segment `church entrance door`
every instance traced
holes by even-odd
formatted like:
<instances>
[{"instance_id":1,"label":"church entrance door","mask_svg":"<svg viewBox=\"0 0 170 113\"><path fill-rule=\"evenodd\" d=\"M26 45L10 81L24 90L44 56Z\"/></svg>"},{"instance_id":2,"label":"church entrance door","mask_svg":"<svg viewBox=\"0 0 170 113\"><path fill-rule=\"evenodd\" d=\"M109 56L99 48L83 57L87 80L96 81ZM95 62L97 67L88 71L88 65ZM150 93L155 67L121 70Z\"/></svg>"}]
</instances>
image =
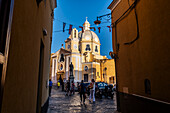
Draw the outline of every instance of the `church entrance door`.
<instances>
[{"instance_id":1,"label":"church entrance door","mask_svg":"<svg viewBox=\"0 0 170 113\"><path fill-rule=\"evenodd\" d=\"M84 74L84 82L88 82L88 74Z\"/></svg>"}]
</instances>

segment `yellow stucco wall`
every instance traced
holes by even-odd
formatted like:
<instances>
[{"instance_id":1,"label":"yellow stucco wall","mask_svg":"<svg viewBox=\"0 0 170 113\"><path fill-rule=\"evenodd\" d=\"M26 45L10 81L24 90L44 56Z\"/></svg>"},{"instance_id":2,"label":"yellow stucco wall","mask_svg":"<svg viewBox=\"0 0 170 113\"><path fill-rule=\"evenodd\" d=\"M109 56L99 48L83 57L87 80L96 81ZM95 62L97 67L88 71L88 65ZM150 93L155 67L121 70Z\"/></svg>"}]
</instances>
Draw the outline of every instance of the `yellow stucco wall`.
<instances>
[{"instance_id":1,"label":"yellow stucco wall","mask_svg":"<svg viewBox=\"0 0 170 113\"><path fill-rule=\"evenodd\" d=\"M169 42L170 44L169 36L170 38L169 29L170 22L169 19L170 15L169 14L170 7L169 6L169 0L163 0L165 1L160 0L154 1L144 0L140 0L136 6L136 11L138 16L139 26L139 39L134 42L135 43L128 45L123 44L130 41L135 39L137 35L136 22L134 10L131 11L127 17L117 24L117 43L119 43L118 59L116 61L117 73L118 89L120 92L124 92L123 89L124 87L128 88L128 93L126 90L126 93L142 95L142 96L151 97L163 101L170 102L170 93L169 89L170 83L170 75L169 77L170 69L169 71L170 63L170 56L169 52L170 48ZM122 0L112 12L112 22L119 18L129 7L127 0ZM151 95L145 94L144 80L149 78L151 85ZM113 48L115 48L114 43L115 45L115 28L113 28Z\"/></svg>"},{"instance_id":2,"label":"yellow stucco wall","mask_svg":"<svg viewBox=\"0 0 170 113\"><path fill-rule=\"evenodd\" d=\"M87 52L93 52L96 54L100 55L100 45L101 44L90 41L86 41L88 40L82 39L85 40L81 42L81 49L82 53ZM85 48L86 50L86 45L89 44L90 46L91 51L90 49L90 51L88 50L86 51ZM98 52L95 52L95 46L99 47L98 48Z\"/></svg>"},{"instance_id":3,"label":"yellow stucco wall","mask_svg":"<svg viewBox=\"0 0 170 113\"><path fill-rule=\"evenodd\" d=\"M93 52L96 54L100 55L100 44L98 43L93 43ZM95 46L97 46L98 52L95 51Z\"/></svg>"},{"instance_id":4,"label":"yellow stucco wall","mask_svg":"<svg viewBox=\"0 0 170 113\"><path fill-rule=\"evenodd\" d=\"M9 56L7 70L6 78L6 82L4 88L3 100L2 105L2 109L1 113L36 113L37 96L38 78L39 72L40 50L40 43L42 39L44 45L44 49L43 70L41 91L42 97L41 104L40 108L47 101L48 95L48 87L46 87L48 81L50 69L50 55L52 31L52 19L51 14L52 12L50 6L50 0L46 0L46 6L44 0L37 6L36 0L14 0L14 6L12 26L11 37L9 48ZM42 30L44 27L47 31L47 36L43 37L43 33Z\"/></svg>"},{"instance_id":5,"label":"yellow stucco wall","mask_svg":"<svg viewBox=\"0 0 170 113\"><path fill-rule=\"evenodd\" d=\"M114 83L116 83L115 70L115 64L114 59L107 59L103 66L103 70L105 67L107 68L106 73L106 77L105 75L104 81L110 84L110 80L109 79L110 77L114 77ZM103 73L105 73L104 71Z\"/></svg>"},{"instance_id":6,"label":"yellow stucco wall","mask_svg":"<svg viewBox=\"0 0 170 113\"><path fill-rule=\"evenodd\" d=\"M82 53L87 52L92 52L92 46L91 41L85 41L87 42L82 42L81 45L81 49ZM89 44L91 49L90 51L88 50L89 51L84 50L86 49L86 45Z\"/></svg>"},{"instance_id":7,"label":"yellow stucco wall","mask_svg":"<svg viewBox=\"0 0 170 113\"><path fill-rule=\"evenodd\" d=\"M71 41L69 41L65 43L65 49L69 51L71 51ZM70 48L68 48L68 45L70 45Z\"/></svg>"},{"instance_id":8,"label":"yellow stucco wall","mask_svg":"<svg viewBox=\"0 0 170 113\"><path fill-rule=\"evenodd\" d=\"M102 78L100 71L100 63L94 63L93 66L93 68L97 69L95 71L95 76L96 82L100 82L101 80L101 76Z\"/></svg>"},{"instance_id":9,"label":"yellow stucco wall","mask_svg":"<svg viewBox=\"0 0 170 113\"><path fill-rule=\"evenodd\" d=\"M88 74L88 82L90 82L92 78L91 79L92 76L91 75L92 71L94 71L92 68L92 63L83 63L82 66L82 71L83 69L82 74L82 78L84 81L84 74ZM89 67L88 68L88 70L86 72L84 69L85 66Z\"/></svg>"}]
</instances>

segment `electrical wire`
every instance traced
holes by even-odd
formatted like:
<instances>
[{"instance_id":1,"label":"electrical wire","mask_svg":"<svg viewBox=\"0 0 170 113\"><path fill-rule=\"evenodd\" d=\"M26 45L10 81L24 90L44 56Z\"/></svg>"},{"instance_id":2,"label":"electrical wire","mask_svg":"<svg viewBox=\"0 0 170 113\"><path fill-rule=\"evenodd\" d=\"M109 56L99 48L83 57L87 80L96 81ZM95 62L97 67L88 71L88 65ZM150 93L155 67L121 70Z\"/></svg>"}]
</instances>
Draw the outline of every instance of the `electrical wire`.
<instances>
[{"instance_id":1,"label":"electrical wire","mask_svg":"<svg viewBox=\"0 0 170 113\"><path fill-rule=\"evenodd\" d=\"M139 29L138 18L136 10L136 8L134 8L135 15L136 21L137 27L136 25L137 29L137 35L135 39L129 42L123 43L126 45L132 44L137 40L139 39Z\"/></svg>"},{"instance_id":2,"label":"electrical wire","mask_svg":"<svg viewBox=\"0 0 170 113\"><path fill-rule=\"evenodd\" d=\"M126 17L127 17L130 12L134 9L135 13L136 22L137 26L136 25L137 29L137 35L135 39L129 42L123 43L126 45L132 44L133 43L137 40L139 39L139 31L138 18L136 10L136 8L135 8L138 1L139 0L135 0L133 4L118 18L114 23L113 21L113 27L115 27L115 40L117 40L117 34L116 25ZM117 45L118 47L117 41L114 42L116 42L115 46L116 44L116 52L118 48ZM128 0L128 4L130 5L129 0Z\"/></svg>"}]
</instances>

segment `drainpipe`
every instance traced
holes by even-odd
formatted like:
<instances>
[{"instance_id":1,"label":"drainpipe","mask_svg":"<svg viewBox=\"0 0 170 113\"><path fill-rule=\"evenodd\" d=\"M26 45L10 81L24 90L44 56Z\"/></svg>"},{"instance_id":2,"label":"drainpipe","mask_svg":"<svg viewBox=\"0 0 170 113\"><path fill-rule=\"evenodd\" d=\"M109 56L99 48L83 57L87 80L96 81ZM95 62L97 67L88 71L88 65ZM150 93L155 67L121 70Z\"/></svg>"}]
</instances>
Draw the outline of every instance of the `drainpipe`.
<instances>
[{"instance_id":1,"label":"drainpipe","mask_svg":"<svg viewBox=\"0 0 170 113\"><path fill-rule=\"evenodd\" d=\"M117 70L117 65L118 53L118 49L117 36L117 25L116 27L117 23L115 21L114 25L115 31L115 48L112 49L115 50L115 56L114 54L115 58L114 61L115 59L115 67L116 81L116 95L117 107L117 111L120 112L121 111L120 104L120 96L118 88L118 83L119 85L118 81Z\"/></svg>"}]
</instances>

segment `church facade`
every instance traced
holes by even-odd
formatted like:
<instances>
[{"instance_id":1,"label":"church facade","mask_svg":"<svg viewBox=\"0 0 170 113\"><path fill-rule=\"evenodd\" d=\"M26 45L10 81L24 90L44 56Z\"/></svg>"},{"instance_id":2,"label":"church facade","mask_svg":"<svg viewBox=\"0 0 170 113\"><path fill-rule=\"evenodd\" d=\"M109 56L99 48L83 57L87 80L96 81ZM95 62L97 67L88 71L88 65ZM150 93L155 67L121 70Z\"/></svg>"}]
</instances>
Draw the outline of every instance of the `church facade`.
<instances>
[{"instance_id":1,"label":"church facade","mask_svg":"<svg viewBox=\"0 0 170 113\"><path fill-rule=\"evenodd\" d=\"M109 59L105 56L100 55L100 41L98 37L94 32L90 30L90 25L86 18L85 24L84 22L83 27L83 31L77 32L79 31L75 28L73 29L70 36L65 40L65 49L62 44L62 46L56 53L52 54L52 58L51 77L53 83L57 83L60 77L65 80L69 80L69 65L72 63L74 67L73 76L74 74L74 83L81 82L81 80L84 80L84 82L89 82L92 80L90 79L95 79L97 81L103 81L109 83L115 83L115 70L114 65L115 67L114 61L113 59Z\"/></svg>"}]
</instances>

